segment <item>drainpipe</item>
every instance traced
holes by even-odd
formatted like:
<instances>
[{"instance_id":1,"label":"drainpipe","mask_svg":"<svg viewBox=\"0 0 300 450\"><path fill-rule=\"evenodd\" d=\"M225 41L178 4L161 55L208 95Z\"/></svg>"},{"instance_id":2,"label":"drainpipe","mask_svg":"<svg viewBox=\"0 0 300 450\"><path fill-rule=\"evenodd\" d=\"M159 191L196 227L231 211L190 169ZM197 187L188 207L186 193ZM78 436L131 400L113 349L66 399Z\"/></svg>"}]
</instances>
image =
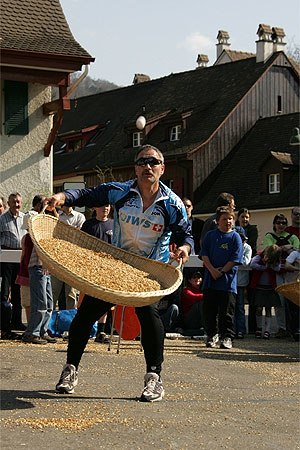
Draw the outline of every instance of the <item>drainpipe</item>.
<instances>
[{"instance_id":1,"label":"drainpipe","mask_svg":"<svg viewBox=\"0 0 300 450\"><path fill-rule=\"evenodd\" d=\"M85 69L84 71L76 81L72 84L67 92L66 97L69 98L70 96L75 90L81 82L85 79L88 74L89 70L89 66L87 65L85 65Z\"/></svg>"},{"instance_id":2,"label":"drainpipe","mask_svg":"<svg viewBox=\"0 0 300 450\"><path fill-rule=\"evenodd\" d=\"M69 98L71 94L75 91L78 86L84 79L88 74L89 69L88 65L85 65L85 70L80 76L70 87L66 93L63 93L63 89L59 86L59 97L58 101L59 105L56 111L57 115L55 121L48 137L47 142L44 148L44 156L48 157L50 154L52 146L56 138L59 129L62 123L64 110L67 109L64 105Z\"/></svg>"}]
</instances>

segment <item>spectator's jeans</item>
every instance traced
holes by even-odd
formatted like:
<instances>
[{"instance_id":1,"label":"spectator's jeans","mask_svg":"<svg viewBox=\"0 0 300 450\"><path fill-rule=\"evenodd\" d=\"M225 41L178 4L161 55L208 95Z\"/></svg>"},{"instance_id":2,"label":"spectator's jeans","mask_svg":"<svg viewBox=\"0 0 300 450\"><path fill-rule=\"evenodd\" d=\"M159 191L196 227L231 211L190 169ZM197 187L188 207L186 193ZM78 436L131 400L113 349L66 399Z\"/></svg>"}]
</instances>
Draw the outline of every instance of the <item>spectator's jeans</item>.
<instances>
[{"instance_id":1,"label":"spectator's jeans","mask_svg":"<svg viewBox=\"0 0 300 450\"><path fill-rule=\"evenodd\" d=\"M204 295L204 301L203 308L205 323L205 328L209 339L219 332L221 340L227 337L234 338L235 334L234 329L234 313L236 297L234 293L225 291L210 289L206 289L203 291Z\"/></svg>"},{"instance_id":2,"label":"spectator's jeans","mask_svg":"<svg viewBox=\"0 0 300 450\"><path fill-rule=\"evenodd\" d=\"M177 305L173 304L169 306L167 310L165 310L159 311L159 314L164 327L165 332L168 332L172 330L177 319L179 315L179 309Z\"/></svg>"},{"instance_id":3,"label":"spectator's jeans","mask_svg":"<svg viewBox=\"0 0 300 450\"><path fill-rule=\"evenodd\" d=\"M236 303L235 308L235 329L236 333L242 333L243 335L246 334L245 310L244 305L245 295L245 291L246 287L238 286L237 291Z\"/></svg>"},{"instance_id":4,"label":"spectator's jeans","mask_svg":"<svg viewBox=\"0 0 300 450\"><path fill-rule=\"evenodd\" d=\"M96 298L85 295L76 315L71 324L69 332L69 338L67 354L67 363L78 367L81 358L90 336L91 330L93 325L103 314L111 309L114 305ZM164 340L164 330L162 322L159 315L157 303L147 306L134 308L141 325L141 341L143 348L146 362L147 372L153 372L160 373L163 360Z\"/></svg>"},{"instance_id":5,"label":"spectator's jeans","mask_svg":"<svg viewBox=\"0 0 300 450\"><path fill-rule=\"evenodd\" d=\"M53 299L53 306L54 310L58 304L60 310L61 309L73 309L77 307L77 297L78 291L57 278L53 276L51 276L51 280ZM63 293L64 295L64 299L66 303L64 308L61 307L59 299L60 299L60 295L63 288L64 289Z\"/></svg>"},{"instance_id":6,"label":"spectator's jeans","mask_svg":"<svg viewBox=\"0 0 300 450\"><path fill-rule=\"evenodd\" d=\"M47 332L49 320L50 320L53 307L52 291L51 286L51 280L50 275L45 275L42 266L34 266L29 268L30 290L31 303L30 308L30 317L27 329L24 334L29 335L42 336Z\"/></svg>"}]
</instances>

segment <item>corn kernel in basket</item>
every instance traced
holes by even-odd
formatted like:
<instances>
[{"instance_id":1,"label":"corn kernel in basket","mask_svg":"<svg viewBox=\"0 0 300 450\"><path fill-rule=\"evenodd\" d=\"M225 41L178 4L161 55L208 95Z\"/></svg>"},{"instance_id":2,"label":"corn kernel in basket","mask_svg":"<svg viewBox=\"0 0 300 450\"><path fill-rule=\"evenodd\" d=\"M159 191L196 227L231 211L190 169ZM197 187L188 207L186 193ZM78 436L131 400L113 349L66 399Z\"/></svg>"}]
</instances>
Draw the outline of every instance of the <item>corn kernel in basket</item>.
<instances>
[{"instance_id":1,"label":"corn kernel in basket","mask_svg":"<svg viewBox=\"0 0 300 450\"><path fill-rule=\"evenodd\" d=\"M73 243L63 240L54 238L48 239L41 239L39 243L45 252L58 263L74 273L75 275L80 277L91 283L102 287L119 291L130 292L139 292L156 291L161 289L160 284L150 276L147 272L137 269L105 252L98 252L81 247Z\"/></svg>"}]
</instances>

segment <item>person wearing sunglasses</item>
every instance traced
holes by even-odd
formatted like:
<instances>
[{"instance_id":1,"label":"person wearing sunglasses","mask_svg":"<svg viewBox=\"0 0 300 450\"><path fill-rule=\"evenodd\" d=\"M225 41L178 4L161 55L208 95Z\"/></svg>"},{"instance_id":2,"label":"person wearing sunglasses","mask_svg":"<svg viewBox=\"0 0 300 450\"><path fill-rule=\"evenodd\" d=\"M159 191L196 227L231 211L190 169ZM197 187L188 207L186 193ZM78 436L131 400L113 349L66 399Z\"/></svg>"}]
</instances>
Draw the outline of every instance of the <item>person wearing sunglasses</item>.
<instances>
[{"instance_id":1,"label":"person wearing sunglasses","mask_svg":"<svg viewBox=\"0 0 300 450\"><path fill-rule=\"evenodd\" d=\"M164 157L160 150L150 145L146 145L139 148L135 156L134 163L136 179L123 182L114 181L102 184L94 188L88 188L80 190L68 190L46 198L46 202L50 203L54 207L61 204L78 206L97 207L108 204L114 205L114 215L113 244L123 249L145 257L167 263L170 257L169 248L171 234L176 246L176 259L185 263L193 246L193 241L190 224L188 220L185 208L180 198L170 189L159 180L165 171ZM152 402L163 400L164 390L160 375L162 369L164 342L164 329L158 310L158 304L135 308L141 325L141 341L146 362L146 374L144 378L144 388L139 401ZM104 301L85 296L71 325L69 336L67 355L67 362L63 369L60 379L56 386L56 390L60 393L73 393L78 381L78 366L89 338L91 326L114 305Z\"/></svg>"},{"instance_id":2,"label":"person wearing sunglasses","mask_svg":"<svg viewBox=\"0 0 300 450\"><path fill-rule=\"evenodd\" d=\"M286 232L291 233L295 235L300 239L300 207L297 207L297 206L293 208L291 212L291 220L292 224L285 229Z\"/></svg>"},{"instance_id":3,"label":"person wearing sunglasses","mask_svg":"<svg viewBox=\"0 0 300 450\"><path fill-rule=\"evenodd\" d=\"M268 246L275 244L279 246L282 251L281 264L283 270L279 273L276 274L276 282L277 286L281 285L285 283L285 273L284 269L286 257L294 249L299 249L299 240L296 235L286 231L288 223L287 217L283 214L275 214L273 221L273 232L267 232L264 237L262 246L264 250ZM278 338L290 337L290 333L288 332L289 324L287 323L286 310L286 299L281 295L279 295L280 299L280 306L275 307L275 313L278 329L276 336Z\"/></svg>"},{"instance_id":4,"label":"person wearing sunglasses","mask_svg":"<svg viewBox=\"0 0 300 450\"><path fill-rule=\"evenodd\" d=\"M199 254L200 248L200 242L201 234L204 223L204 221L193 217L192 212L194 207L192 202L189 198L185 197L182 199L184 206L185 206L188 218L192 227L192 232L194 240L194 252L195 254Z\"/></svg>"}]
</instances>

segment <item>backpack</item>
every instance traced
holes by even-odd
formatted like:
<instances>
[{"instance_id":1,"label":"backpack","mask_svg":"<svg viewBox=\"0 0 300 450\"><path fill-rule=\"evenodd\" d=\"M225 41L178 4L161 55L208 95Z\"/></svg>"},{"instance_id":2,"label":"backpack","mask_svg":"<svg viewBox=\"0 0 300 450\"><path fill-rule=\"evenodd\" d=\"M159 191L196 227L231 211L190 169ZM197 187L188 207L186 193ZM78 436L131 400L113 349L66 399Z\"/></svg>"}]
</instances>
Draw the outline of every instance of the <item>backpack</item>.
<instances>
[{"instance_id":1,"label":"backpack","mask_svg":"<svg viewBox=\"0 0 300 450\"><path fill-rule=\"evenodd\" d=\"M276 241L276 245L278 245L280 247L286 245L290 245L289 239L291 238L293 234L290 234L284 237L285 236L278 236L275 234L270 232L266 234L268 234L272 236Z\"/></svg>"},{"instance_id":2,"label":"backpack","mask_svg":"<svg viewBox=\"0 0 300 450\"><path fill-rule=\"evenodd\" d=\"M72 321L77 313L77 309L71 309L67 310L56 310L52 311L52 314L48 326L48 331L51 336L60 337L62 336L64 332L68 332ZM97 322L95 322L91 331L90 337L95 337L97 330Z\"/></svg>"}]
</instances>

